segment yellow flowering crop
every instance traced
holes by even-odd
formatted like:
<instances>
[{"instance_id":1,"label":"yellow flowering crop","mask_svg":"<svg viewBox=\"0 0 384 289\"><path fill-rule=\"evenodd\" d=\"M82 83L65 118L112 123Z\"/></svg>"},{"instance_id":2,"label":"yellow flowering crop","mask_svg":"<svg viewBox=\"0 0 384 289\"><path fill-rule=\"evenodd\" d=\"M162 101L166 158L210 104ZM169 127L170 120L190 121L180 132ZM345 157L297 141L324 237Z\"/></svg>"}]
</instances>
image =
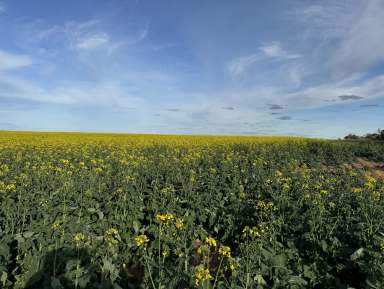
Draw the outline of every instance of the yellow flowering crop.
<instances>
[{"instance_id":1,"label":"yellow flowering crop","mask_svg":"<svg viewBox=\"0 0 384 289\"><path fill-rule=\"evenodd\" d=\"M200 265L195 268L194 278L195 280L195 286L198 287L205 282L206 282L213 279L212 275L210 273L209 269L206 268L202 265Z\"/></svg>"},{"instance_id":2,"label":"yellow flowering crop","mask_svg":"<svg viewBox=\"0 0 384 289\"><path fill-rule=\"evenodd\" d=\"M134 239L135 242L137 247L146 247L147 243L149 242L149 238L144 234L143 234L136 236Z\"/></svg>"},{"instance_id":3,"label":"yellow flowering crop","mask_svg":"<svg viewBox=\"0 0 384 289\"><path fill-rule=\"evenodd\" d=\"M170 214L157 214L156 216L156 220L158 220L158 221L166 223L175 219L174 215Z\"/></svg>"},{"instance_id":4,"label":"yellow flowering crop","mask_svg":"<svg viewBox=\"0 0 384 289\"><path fill-rule=\"evenodd\" d=\"M55 231L57 231L61 229L61 224L56 222L52 224L51 228Z\"/></svg>"},{"instance_id":5,"label":"yellow flowering crop","mask_svg":"<svg viewBox=\"0 0 384 289\"><path fill-rule=\"evenodd\" d=\"M217 241L213 238L211 236L207 236L209 237L206 237L204 241L205 243L206 244L211 247L216 247L217 245Z\"/></svg>"},{"instance_id":6,"label":"yellow flowering crop","mask_svg":"<svg viewBox=\"0 0 384 289\"><path fill-rule=\"evenodd\" d=\"M231 256L231 250L229 246L222 246L224 245L220 246L219 250L218 252L220 256L221 254L221 256L230 258Z\"/></svg>"},{"instance_id":7,"label":"yellow flowering crop","mask_svg":"<svg viewBox=\"0 0 384 289\"><path fill-rule=\"evenodd\" d=\"M84 241L85 239L85 235L83 233L79 232L79 233L74 234L73 239L76 243L80 243Z\"/></svg>"}]
</instances>

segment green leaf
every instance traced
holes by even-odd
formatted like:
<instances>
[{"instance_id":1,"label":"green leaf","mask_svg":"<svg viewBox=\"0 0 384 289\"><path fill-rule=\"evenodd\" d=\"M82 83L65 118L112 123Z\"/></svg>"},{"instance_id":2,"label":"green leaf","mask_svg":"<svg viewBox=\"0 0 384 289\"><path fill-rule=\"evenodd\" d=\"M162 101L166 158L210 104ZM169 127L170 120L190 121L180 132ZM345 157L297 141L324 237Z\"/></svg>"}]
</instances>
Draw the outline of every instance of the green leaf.
<instances>
[{"instance_id":1,"label":"green leaf","mask_svg":"<svg viewBox=\"0 0 384 289\"><path fill-rule=\"evenodd\" d=\"M364 255L364 248L360 248L354 252L350 257L350 260L353 261L354 261L360 258Z\"/></svg>"},{"instance_id":2,"label":"green leaf","mask_svg":"<svg viewBox=\"0 0 384 289\"><path fill-rule=\"evenodd\" d=\"M263 285L263 286L267 284L262 275L261 274L257 274L254 278L254 281L259 285Z\"/></svg>"},{"instance_id":3,"label":"green leaf","mask_svg":"<svg viewBox=\"0 0 384 289\"><path fill-rule=\"evenodd\" d=\"M286 255L284 254L278 254L280 255L275 255L273 259L273 262L274 266L285 267L287 260Z\"/></svg>"},{"instance_id":4,"label":"green leaf","mask_svg":"<svg viewBox=\"0 0 384 289\"><path fill-rule=\"evenodd\" d=\"M140 229L140 223L139 222L135 220L134 222L133 220L133 228L135 233L138 233Z\"/></svg>"},{"instance_id":5,"label":"green leaf","mask_svg":"<svg viewBox=\"0 0 384 289\"><path fill-rule=\"evenodd\" d=\"M308 282L302 278L298 276L292 276L289 280L288 282L292 284L298 285L305 286L309 283Z\"/></svg>"},{"instance_id":6,"label":"green leaf","mask_svg":"<svg viewBox=\"0 0 384 289\"><path fill-rule=\"evenodd\" d=\"M23 237L26 238L31 238L35 233L31 231L27 231L23 233Z\"/></svg>"},{"instance_id":7,"label":"green leaf","mask_svg":"<svg viewBox=\"0 0 384 289\"><path fill-rule=\"evenodd\" d=\"M2 271L0 278L0 282L1 282L4 287L6 283L8 278L8 273L4 271Z\"/></svg>"},{"instance_id":8,"label":"green leaf","mask_svg":"<svg viewBox=\"0 0 384 289\"><path fill-rule=\"evenodd\" d=\"M51 282L50 282L52 289L64 289L64 287L61 283L59 279L55 277L51 277Z\"/></svg>"}]
</instances>

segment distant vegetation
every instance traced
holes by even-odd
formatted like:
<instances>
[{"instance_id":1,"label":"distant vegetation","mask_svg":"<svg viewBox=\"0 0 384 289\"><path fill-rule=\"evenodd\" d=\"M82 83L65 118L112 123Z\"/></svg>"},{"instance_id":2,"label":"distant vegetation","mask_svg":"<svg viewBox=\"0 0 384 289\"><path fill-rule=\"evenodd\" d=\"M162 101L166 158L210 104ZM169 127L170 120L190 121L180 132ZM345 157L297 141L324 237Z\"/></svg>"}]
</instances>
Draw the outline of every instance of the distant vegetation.
<instances>
[{"instance_id":1,"label":"distant vegetation","mask_svg":"<svg viewBox=\"0 0 384 289\"><path fill-rule=\"evenodd\" d=\"M378 129L377 133L369 133L363 136L359 136L354 134L348 134L348 135L344 137L344 139L349 140L365 139L370 140L384 140L384 130L382 130Z\"/></svg>"}]
</instances>

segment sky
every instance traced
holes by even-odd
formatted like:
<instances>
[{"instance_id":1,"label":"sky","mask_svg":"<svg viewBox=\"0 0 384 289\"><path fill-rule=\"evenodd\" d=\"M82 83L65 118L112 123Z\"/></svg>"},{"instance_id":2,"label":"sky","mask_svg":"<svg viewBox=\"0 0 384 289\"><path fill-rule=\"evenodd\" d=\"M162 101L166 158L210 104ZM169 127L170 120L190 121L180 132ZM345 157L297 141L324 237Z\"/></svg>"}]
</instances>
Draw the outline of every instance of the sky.
<instances>
[{"instance_id":1,"label":"sky","mask_svg":"<svg viewBox=\"0 0 384 289\"><path fill-rule=\"evenodd\" d=\"M0 0L0 130L66 131L184 134L263 135L296 135L312 137L339 138L351 133L364 134L384 127L384 0L297 0L283 1L273 0L81 0Z\"/></svg>"}]
</instances>

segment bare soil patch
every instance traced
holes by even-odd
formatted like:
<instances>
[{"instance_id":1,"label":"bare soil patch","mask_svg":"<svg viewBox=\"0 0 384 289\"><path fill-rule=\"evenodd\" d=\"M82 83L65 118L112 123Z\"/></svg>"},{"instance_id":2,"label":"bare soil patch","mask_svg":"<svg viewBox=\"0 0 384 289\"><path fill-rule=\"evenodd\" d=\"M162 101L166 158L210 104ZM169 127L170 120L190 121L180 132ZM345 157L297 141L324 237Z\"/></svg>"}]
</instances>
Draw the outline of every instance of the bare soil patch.
<instances>
[{"instance_id":1,"label":"bare soil patch","mask_svg":"<svg viewBox=\"0 0 384 289\"><path fill-rule=\"evenodd\" d=\"M366 170L370 172L373 177L384 179L384 163L380 163L369 160L362 158L357 158L350 166L356 169Z\"/></svg>"}]
</instances>

